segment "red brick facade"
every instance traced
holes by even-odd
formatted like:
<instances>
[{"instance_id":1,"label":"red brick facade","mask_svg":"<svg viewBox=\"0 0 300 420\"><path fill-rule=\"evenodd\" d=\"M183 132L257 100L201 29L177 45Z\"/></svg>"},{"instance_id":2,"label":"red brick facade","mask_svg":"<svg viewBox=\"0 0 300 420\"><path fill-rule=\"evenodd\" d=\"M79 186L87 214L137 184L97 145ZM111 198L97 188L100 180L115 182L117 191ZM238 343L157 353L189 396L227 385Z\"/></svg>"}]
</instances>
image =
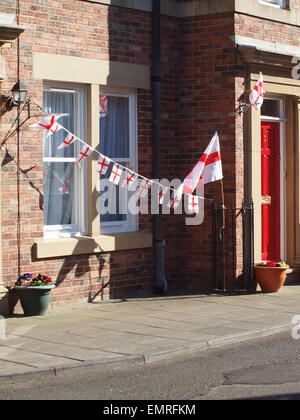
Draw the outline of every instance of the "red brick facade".
<instances>
[{"instance_id":1,"label":"red brick facade","mask_svg":"<svg viewBox=\"0 0 300 420\"><path fill-rule=\"evenodd\" d=\"M244 89L245 74L231 36L235 34L299 46L299 27L227 12L222 14L182 18L162 16L162 93L163 177L170 179L184 177L202 154L215 130L219 132L221 145L226 206L239 205L244 201L245 173L244 152L245 128L243 118L237 119L232 114ZM42 136L27 128L21 131L19 146L19 172L17 165L18 150L16 136L10 138L6 144L7 150L2 169L2 241L3 281L12 287L18 274L18 264L20 272L44 272L56 279L59 285L52 295L52 303L61 303L99 297L117 298L151 291L154 283L154 250L148 249L37 260L32 246L35 240L43 236L43 212L41 208L41 197L43 193L43 155ZM151 13L77 0L20 0L19 24L29 28L20 37L20 78L29 90L28 95L42 105L43 80L34 80L32 72L32 52L39 52L118 62L151 65L152 46ZM185 226L183 217L175 215L164 216L165 258L166 275L170 288L191 287L204 290L211 289L211 224L206 203L204 224L196 227ZM139 89L138 94L138 150L139 172L148 177L153 177L152 120L152 92ZM2 49L2 56L6 64L7 76L1 86L1 95L8 95L17 75L17 41L11 47ZM205 194L220 201L220 182L206 186ZM153 231L153 216L140 216L140 231ZM15 113L11 111L2 115L2 136L13 121ZM15 13L15 1L0 0L1 13ZM240 225L237 232L238 247L241 246ZM296 0L293 5L300 8L300 0ZM238 269L241 263L238 252Z\"/></svg>"}]
</instances>

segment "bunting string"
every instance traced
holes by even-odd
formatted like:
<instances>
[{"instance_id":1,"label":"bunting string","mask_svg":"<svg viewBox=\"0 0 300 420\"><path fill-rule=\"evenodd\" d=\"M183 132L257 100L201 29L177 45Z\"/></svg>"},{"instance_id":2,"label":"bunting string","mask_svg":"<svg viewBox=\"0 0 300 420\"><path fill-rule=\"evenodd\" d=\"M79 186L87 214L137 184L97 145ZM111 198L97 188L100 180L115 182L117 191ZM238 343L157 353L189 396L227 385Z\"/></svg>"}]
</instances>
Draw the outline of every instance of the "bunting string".
<instances>
[{"instance_id":1,"label":"bunting string","mask_svg":"<svg viewBox=\"0 0 300 420\"><path fill-rule=\"evenodd\" d=\"M69 114L48 114L39 104L35 104L44 114L40 121L30 126L48 131L47 138L60 130L64 130L68 134L63 142L57 149L62 149L67 147L75 141L79 141L83 146L77 159L78 166L81 167L82 162L92 153L97 153L99 157L96 170L101 175L105 175L111 165L113 164L109 179L113 184L118 185L122 179L121 187L129 189L138 179L142 179L138 188L139 198L145 198L153 185L158 185L158 190L157 197L159 205L163 204L168 191L171 192L168 207L175 210L180 204L183 195L188 195L188 209L190 213L200 213L200 207L199 200L206 200L211 202L214 200L193 194L198 187L205 184L223 179L221 156L218 132L216 132L205 151L203 155L181 184L177 189L165 186L155 180L151 180L144 176L136 173L110 158L104 155L77 136L58 123L58 119ZM240 114L248 109L252 106L258 110L262 107L264 100L263 76L260 71L258 81L251 91L249 98L250 104L240 104L238 111ZM106 95L100 95L100 111L101 115L108 115L108 103ZM123 172L126 175L122 178ZM63 189L67 188L63 185Z\"/></svg>"},{"instance_id":2,"label":"bunting string","mask_svg":"<svg viewBox=\"0 0 300 420\"><path fill-rule=\"evenodd\" d=\"M29 127L41 129L48 132L46 137L48 137L60 130L64 130L67 134L65 139L58 149L64 149L76 141L80 142L83 146L77 159L78 166L82 168L82 162L93 152L99 155L96 171L101 175L105 175L112 164L112 168L109 181L118 186L122 178L123 179L121 186L127 188L134 184L137 179L142 179L139 188L139 198L145 198L153 185L158 185L158 203L162 205L167 194L168 190L172 193L168 205L172 209L176 209L181 201L183 193L188 195L188 208L191 213L199 213L200 209L199 200L203 200L212 201L212 199L195 195L191 195L193 191L186 193L184 182L177 189L165 186L155 180L151 180L144 176L133 171L101 153L83 140L57 122L60 118L69 114L45 114L40 121ZM121 178L124 172L126 177ZM44 111L40 106L39 108Z\"/></svg>"}]
</instances>

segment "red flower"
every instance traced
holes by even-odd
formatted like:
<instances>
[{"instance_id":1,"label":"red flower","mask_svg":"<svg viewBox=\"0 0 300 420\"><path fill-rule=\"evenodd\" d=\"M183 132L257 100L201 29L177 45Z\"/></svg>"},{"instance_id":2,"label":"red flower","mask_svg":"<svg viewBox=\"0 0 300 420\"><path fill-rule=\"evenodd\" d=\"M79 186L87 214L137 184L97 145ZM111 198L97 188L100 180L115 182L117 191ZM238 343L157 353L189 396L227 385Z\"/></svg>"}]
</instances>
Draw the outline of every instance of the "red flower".
<instances>
[{"instance_id":1,"label":"red flower","mask_svg":"<svg viewBox=\"0 0 300 420\"><path fill-rule=\"evenodd\" d=\"M268 261L266 265L268 267L276 267L276 263L273 261Z\"/></svg>"}]
</instances>

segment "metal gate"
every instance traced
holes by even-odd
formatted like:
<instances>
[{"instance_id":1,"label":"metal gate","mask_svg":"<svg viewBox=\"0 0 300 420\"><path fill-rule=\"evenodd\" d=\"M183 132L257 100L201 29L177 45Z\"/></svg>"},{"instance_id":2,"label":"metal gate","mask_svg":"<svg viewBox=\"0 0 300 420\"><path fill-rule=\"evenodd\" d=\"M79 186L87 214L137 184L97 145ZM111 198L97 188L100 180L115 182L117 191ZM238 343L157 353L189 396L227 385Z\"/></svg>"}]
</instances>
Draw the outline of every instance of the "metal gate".
<instances>
[{"instance_id":1,"label":"metal gate","mask_svg":"<svg viewBox=\"0 0 300 420\"><path fill-rule=\"evenodd\" d=\"M256 283L254 271L254 207L252 199L249 204L243 204L241 208L236 208L233 204L230 210L222 206L218 207L215 201L212 202L212 260L213 282L213 290L219 292L229 292L252 293L256 291ZM241 235L236 233L241 231Z\"/></svg>"}]
</instances>

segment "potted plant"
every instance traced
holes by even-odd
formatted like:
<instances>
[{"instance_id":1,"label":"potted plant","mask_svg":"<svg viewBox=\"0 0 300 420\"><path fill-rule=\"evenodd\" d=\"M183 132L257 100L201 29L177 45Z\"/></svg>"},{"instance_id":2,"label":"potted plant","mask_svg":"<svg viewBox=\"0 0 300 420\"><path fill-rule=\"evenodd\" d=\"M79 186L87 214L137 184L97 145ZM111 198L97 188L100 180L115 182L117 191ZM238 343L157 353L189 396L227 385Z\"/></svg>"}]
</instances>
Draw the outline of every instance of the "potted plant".
<instances>
[{"instance_id":1,"label":"potted plant","mask_svg":"<svg viewBox=\"0 0 300 420\"><path fill-rule=\"evenodd\" d=\"M25 316L38 316L45 315L46 311L47 311L50 300L51 290L56 287L49 276L40 274L35 278L29 273L21 275L15 284L15 288L19 294L20 298L21 305L23 309Z\"/></svg>"},{"instance_id":2,"label":"potted plant","mask_svg":"<svg viewBox=\"0 0 300 420\"><path fill-rule=\"evenodd\" d=\"M271 292L276 292L280 290L284 283L286 279L286 274L289 267L285 262L281 261L282 262L268 261L262 261L254 267L256 275L256 278L261 288L262 292L270 293Z\"/></svg>"}]
</instances>

